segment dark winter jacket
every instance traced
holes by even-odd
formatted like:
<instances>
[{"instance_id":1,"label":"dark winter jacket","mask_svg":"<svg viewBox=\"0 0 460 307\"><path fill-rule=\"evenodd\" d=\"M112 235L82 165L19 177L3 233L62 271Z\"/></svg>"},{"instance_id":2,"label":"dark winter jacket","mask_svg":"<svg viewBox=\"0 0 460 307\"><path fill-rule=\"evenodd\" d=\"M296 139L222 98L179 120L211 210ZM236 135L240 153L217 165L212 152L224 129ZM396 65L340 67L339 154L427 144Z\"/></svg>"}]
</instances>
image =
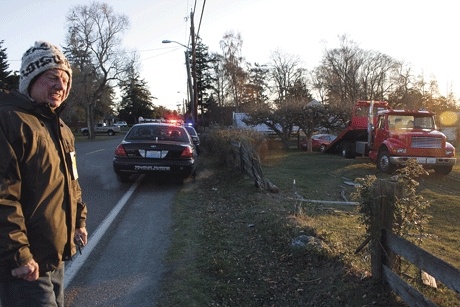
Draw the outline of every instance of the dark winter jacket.
<instances>
[{"instance_id":1,"label":"dark winter jacket","mask_svg":"<svg viewBox=\"0 0 460 307\"><path fill-rule=\"evenodd\" d=\"M70 260L76 249L73 241L75 228L86 227L86 207L82 200L76 165L74 137L71 131L59 117L59 107L55 112L48 105L35 103L16 91L9 93L0 92L0 280L11 278L11 270L27 263L33 258L39 265L41 273L53 270L64 261Z\"/></svg>"}]
</instances>

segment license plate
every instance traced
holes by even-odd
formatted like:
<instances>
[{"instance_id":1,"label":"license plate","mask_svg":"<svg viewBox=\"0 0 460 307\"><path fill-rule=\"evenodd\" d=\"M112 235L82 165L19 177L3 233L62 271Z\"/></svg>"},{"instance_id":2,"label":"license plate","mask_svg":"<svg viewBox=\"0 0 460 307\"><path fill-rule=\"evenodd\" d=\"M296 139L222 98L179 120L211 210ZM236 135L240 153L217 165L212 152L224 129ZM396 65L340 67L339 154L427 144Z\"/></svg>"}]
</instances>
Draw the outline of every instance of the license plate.
<instances>
[{"instance_id":1,"label":"license plate","mask_svg":"<svg viewBox=\"0 0 460 307\"><path fill-rule=\"evenodd\" d=\"M427 158L427 164L435 164L436 162L436 158Z\"/></svg>"},{"instance_id":2,"label":"license plate","mask_svg":"<svg viewBox=\"0 0 460 307\"><path fill-rule=\"evenodd\" d=\"M143 157L150 158L164 158L168 153L168 151L166 150L157 151L151 150L146 150L144 155L143 156Z\"/></svg>"},{"instance_id":3,"label":"license plate","mask_svg":"<svg viewBox=\"0 0 460 307\"><path fill-rule=\"evenodd\" d=\"M426 158L423 158L420 157L416 158L416 160L417 162L422 164L426 164L427 160L426 162Z\"/></svg>"},{"instance_id":4,"label":"license plate","mask_svg":"<svg viewBox=\"0 0 460 307\"><path fill-rule=\"evenodd\" d=\"M160 158L161 156L161 151L155 151L147 150L146 153L146 157L149 158Z\"/></svg>"}]
</instances>

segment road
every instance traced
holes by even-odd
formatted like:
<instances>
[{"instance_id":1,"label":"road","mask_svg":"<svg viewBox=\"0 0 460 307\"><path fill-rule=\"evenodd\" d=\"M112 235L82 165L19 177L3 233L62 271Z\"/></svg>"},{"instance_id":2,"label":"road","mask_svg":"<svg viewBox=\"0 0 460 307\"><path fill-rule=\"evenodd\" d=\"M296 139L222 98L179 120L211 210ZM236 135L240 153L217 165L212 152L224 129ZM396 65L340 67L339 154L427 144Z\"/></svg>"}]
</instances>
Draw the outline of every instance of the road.
<instances>
[{"instance_id":1,"label":"road","mask_svg":"<svg viewBox=\"0 0 460 307\"><path fill-rule=\"evenodd\" d=\"M168 271L163 261L169 245L172 224L171 215L171 203L180 186L173 184L155 184L141 176L136 182L128 184L118 183L112 169L111 162L116 144L121 140L121 136L116 136L112 139L103 141L77 143L77 161L80 182L83 192L83 197L88 207L88 219L89 243L77 257L66 265L66 306L154 306L158 293L158 288L162 275Z\"/></svg>"}]
</instances>

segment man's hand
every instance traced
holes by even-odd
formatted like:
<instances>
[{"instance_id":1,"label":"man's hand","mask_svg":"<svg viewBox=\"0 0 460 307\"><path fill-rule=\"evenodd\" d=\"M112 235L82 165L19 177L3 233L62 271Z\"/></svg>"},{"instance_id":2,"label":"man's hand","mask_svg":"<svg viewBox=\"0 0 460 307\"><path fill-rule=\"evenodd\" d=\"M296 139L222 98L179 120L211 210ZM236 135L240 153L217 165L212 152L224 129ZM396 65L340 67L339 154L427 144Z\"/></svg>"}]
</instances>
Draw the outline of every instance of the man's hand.
<instances>
[{"instance_id":1,"label":"man's hand","mask_svg":"<svg viewBox=\"0 0 460 307\"><path fill-rule=\"evenodd\" d=\"M39 266L37 262L36 263L34 259L31 259L27 264L20 267L12 270L12 276L23 279L29 281L34 281L38 279L39 275Z\"/></svg>"},{"instance_id":2,"label":"man's hand","mask_svg":"<svg viewBox=\"0 0 460 307\"><path fill-rule=\"evenodd\" d=\"M76 239L80 238L84 246L87 244L88 236L88 235L87 231L85 227L81 227L83 228L76 228L75 233L75 239Z\"/></svg>"}]
</instances>

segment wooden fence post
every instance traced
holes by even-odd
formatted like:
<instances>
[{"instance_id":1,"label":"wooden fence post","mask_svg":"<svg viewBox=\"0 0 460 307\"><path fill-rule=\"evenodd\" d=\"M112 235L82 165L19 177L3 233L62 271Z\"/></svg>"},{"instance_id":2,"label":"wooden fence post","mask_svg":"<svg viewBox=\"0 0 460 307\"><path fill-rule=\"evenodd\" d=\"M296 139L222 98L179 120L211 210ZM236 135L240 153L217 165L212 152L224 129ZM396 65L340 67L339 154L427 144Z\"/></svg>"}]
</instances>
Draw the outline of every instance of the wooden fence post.
<instances>
[{"instance_id":1,"label":"wooden fence post","mask_svg":"<svg viewBox=\"0 0 460 307\"><path fill-rule=\"evenodd\" d=\"M382 221L381 198L382 198L381 191L381 181L378 179L372 187L372 201L371 205L372 209L370 233L371 239L370 243L371 255L371 269L372 277L377 280L382 280L382 256L383 252L382 247L380 244L381 238Z\"/></svg>"},{"instance_id":2,"label":"wooden fence post","mask_svg":"<svg viewBox=\"0 0 460 307\"><path fill-rule=\"evenodd\" d=\"M383 229L392 230L394 221L394 211L393 213L394 204L397 198L402 195L402 183L394 182L386 180L377 180L372 189L373 201L372 205L373 211L372 217L373 219L371 229L371 269L373 278L380 280L382 277L382 265L384 264L391 268L397 268L398 263L396 254L387 247Z\"/></svg>"}]
</instances>

